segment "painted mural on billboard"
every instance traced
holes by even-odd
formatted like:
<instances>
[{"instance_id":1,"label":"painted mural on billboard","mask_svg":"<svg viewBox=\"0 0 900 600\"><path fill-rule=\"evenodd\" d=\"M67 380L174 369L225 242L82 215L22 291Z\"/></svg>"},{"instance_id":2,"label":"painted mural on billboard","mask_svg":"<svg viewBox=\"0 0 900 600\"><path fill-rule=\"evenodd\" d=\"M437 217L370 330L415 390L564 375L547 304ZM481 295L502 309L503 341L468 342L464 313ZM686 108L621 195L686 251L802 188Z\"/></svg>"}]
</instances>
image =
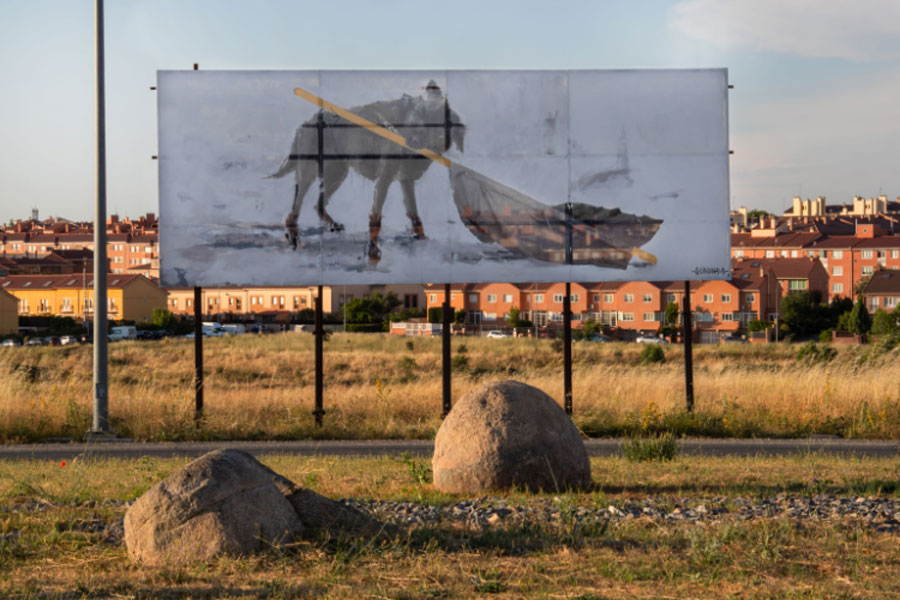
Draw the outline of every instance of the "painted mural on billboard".
<instances>
[{"instance_id":1,"label":"painted mural on billboard","mask_svg":"<svg viewBox=\"0 0 900 600\"><path fill-rule=\"evenodd\" d=\"M728 217L727 78L725 70L684 71L266 72L159 72L161 274L164 285L246 285L514 281L716 279L729 276Z\"/></svg>"}]
</instances>

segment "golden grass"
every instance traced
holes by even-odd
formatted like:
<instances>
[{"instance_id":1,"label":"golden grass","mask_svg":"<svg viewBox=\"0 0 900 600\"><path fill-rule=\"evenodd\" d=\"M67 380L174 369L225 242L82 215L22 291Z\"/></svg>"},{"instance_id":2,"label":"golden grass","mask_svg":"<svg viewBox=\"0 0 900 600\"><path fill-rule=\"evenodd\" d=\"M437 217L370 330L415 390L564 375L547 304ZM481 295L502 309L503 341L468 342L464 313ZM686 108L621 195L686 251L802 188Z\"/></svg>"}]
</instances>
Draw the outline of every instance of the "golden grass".
<instances>
[{"instance_id":1,"label":"golden grass","mask_svg":"<svg viewBox=\"0 0 900 600\"><path fill-rule=\"evenodd\" d=\"M86 460L65 465L47 461L0 462L0 596L12 598L124 597L129 598L388 598L392 599L473 598L581 599L622 598L882 598L900 595L900 564L895 535L875 532L852 519L795 521L784 518L691 525L640 520L617 522L601 530L562 524L526 524L479 532L446 526L422 529L394 542L376 546L363 540L309 540L251 557L225 557L204 563L152 568L130 563L123 545L109 545L83 525L95 522L114 522L125 509L103 501L132 499L185 463L184 459L144 459L138 460ZM517 505L562 501L571 506L603 507L651 494L659 503L684 498L717 502L735 497L822 493L882 495L885 482L897 483L898 459L851 460L808 454L789 458L680 458L671 464L634 464L617 457L592 459L592 474L600 489L561 497L515 492L501 495ZM437 494L414 476L409 464L396 458L261 457L268 466L329 496L443 502L458 499Z\"/></svg>"},{"instance_id":2,"label":"golden grass","mask_svg":"<svg viewBox=\"0 0 900 600\"><path fill-rule=\"evenodd\" d=\"M314 382L313 338L306 333L210 339L205 342L205 420L201 429L194 428L193 347L191 340L116 343L110 346L110 416L115 430L124 436L147 440L301 438L431 438L440 424L441 399L440 340L403 338L377 334L336 334L325 344L325 427L318 429L313 424ZM684 412L684 377L681 346L666 347L667 362L647 367L639 363L640 344L574 344L573 393L576 424L588 435L617 435L668 430L687 435L736 436L800 436L812 433L836 434L848 437L893 438L900 436L900 367L898 351L885 346L839 348L833 361L796 360L797 345L695 346L695 413ZM0 440L10 441L60 437L78 438L89 428L92 398L91 348L1 348L0 360ZM563 394L561 354L549 340L499 340L454 338L454 360L459 362L453 376L454 399L484 382L512 378L540 388L561 402Z\"/></svg>"}]
</instances>

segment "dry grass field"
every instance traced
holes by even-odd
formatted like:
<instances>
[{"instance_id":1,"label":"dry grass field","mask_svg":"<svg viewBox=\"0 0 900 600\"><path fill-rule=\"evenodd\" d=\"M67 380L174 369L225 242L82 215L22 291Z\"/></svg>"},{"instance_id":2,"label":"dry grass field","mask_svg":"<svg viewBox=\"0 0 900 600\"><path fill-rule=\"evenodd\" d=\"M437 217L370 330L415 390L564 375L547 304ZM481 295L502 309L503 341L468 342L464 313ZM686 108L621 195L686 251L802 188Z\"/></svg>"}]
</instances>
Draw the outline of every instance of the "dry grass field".
<instances>
[{"instance_id":1,"label":"dry grass field","mask_svg":"<svg viewBox=\"0 0 900 600\"><path fill-rule=\"evenodd\" d=\"M157 342L119 342L110 345L110 418L117 434L142 440L337 438L432 438L438 428L441 403L440 340L402 338L379 334L335 334L325 343L325 427L316 429L312 415L314 392L313 337L307 333L217 338L205 340L206 418L199 430L193 422L193 341L174 339ZM695 436L803 436L814 433L867 438L900 438L900 351L887 342L835 349L835 356L819 352L797 359L798 344L695 346L695 413L684 412L684 378L681 346L665 346L666 363L645 365L640 361L641 344L575 342L574 347L574 421L588 436L621 435L662 431ZM0 348L0 442L29 441L52 438L79 439L91 424L91 347ZM561 402L563 391L561 351L551 340L457 338L453 339L453 398L486 381L512 378L539 387Z\"/></svg>"},{"instance_id":2,"label":"dry grass field","mask_svg":"<svg viewBox=\"0 0 900 600\"><path fill-rule=\"evenodd\" d=\"M226 557L208 562L152 568L130 563L120 537L110 540L108 527L124 515L124 505L187 461L178 459L80 460L67 464L31 461L0 463L0 596L8 598L287 598L370 599L505 598L594 600L620 598L884 598L900 596L900 560L896 533L880 533L855 517L804 519L785 517L677 523L641 518L612 522L606 527L583 526L569 517L576 507L604 508L653 497L659 506L679 504L687 497L699 502L726 505L784 494L803 497L824 494L896 499L899 470L898 459L851 460L815 455L786 458L682 458L666 463L631 463L619 457L592 460L595 489L585 493L529 494L512 490L501 497L512 506L554 505L564 512L555 522L511 524L477 530L444 523L409 530L393 541L374 544L363 540L311 539L249 557ZM366 498L444 505L460 499L435 492L422 475L428 463L386 457L361 459L269 456L262 461L286 476L330 496Z\"/></svg>"}]
</instances>

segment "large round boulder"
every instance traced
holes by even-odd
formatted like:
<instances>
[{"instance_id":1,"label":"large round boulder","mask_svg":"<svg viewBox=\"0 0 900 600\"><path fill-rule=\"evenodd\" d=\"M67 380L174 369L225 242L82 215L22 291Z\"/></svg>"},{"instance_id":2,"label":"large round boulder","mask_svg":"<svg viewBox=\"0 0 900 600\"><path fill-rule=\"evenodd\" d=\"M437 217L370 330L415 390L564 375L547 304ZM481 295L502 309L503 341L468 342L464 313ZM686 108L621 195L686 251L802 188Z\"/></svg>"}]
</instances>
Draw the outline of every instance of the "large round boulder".
<instances>
[{"instance_id":1,"label":"large round boulder","mask_svg":"<svg viewBox=\"0 0 900 600\"><path fill-rule=\"evenodd\" d=\"M125 540L129 556L134 560L149 564L206 560L223 553L246 554L293 539L302 529L301 520L281 489L291 483L260 463L249 454L238 450L226 449L208 453L173 474L147 491L126 512L124 523Z\"/></svg>"},{"instance_id":2,"label":"large round boulder","mask_svg":"<svg viewBox=\"0 0 900 600\"><path fill-rule=\"evenodd\" d=\"M579 432L559 405L540 389L510 380L485 385L469 392L458 401L440 427L436 436L433 463L434 486L440 491L471 494L517 486L533 490L558 491L589 486L591 482L589 460Z\"/></svg>"}]
</instances>

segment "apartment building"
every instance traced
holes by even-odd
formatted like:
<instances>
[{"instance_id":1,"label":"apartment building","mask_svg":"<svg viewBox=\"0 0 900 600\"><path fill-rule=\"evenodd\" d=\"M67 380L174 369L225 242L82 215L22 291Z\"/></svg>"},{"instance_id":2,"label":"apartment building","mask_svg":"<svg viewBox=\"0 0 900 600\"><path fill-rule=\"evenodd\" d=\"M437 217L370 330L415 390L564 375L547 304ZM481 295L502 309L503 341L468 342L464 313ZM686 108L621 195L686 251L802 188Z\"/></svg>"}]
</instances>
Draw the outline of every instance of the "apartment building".
<instances>
[{"instance_id":1,"label":"apartment building","mask_svg":"<svg viewBox=\"0 0 900 600\"><path fill-rule=\"evenodd\" d=\"M873 273L862 292L864 303L871 314L882 308L889 312L893 312L900 303L900 270L892 269L882 269Z\"/></svg>"},{"instance_id":2,"label":"apartment building","mask_svg":"<svg viewBox=\"0 0 900 600\"><path fill-rule=\"evenodd\" d=\"M0 335L8 335L18 333L18 301L16 297L4 290L0 289Z\"/></svg>"},{"instance_id":3,"label":"apartment building","mask_svg":"<svg viewBox=\"0 0 900 600\"><path fill-rule=\"evenodd\" d=\"M46 315L69 316L77 319L92 318L94 300L92 275L67 274L63 275L12 275L0 278L0 289L16 297L19 315ZM140 275L122 275L110 274L107 281L108 317L113 320L149 321L154 308L165 308L167 294L154 283Z\"/></svg>"},{"instance_id":4,"label":"apartment building","mask_svg":"<svg viewBox=\"0 0 900 600\"><path fill-rule=\"evenodd\" d=\"M318 286L236 287L205 287L201 289L202 314L209 316L231 316L237 318L256 315L275 317L280 313L283 320L287 320L292 312L298 312L305 309L314 309ZM168 294L166 306L175 315L194 316L194 287L169 287L163 292ZM333 304L333 288L327 286L323 288L323 313L331 313L336 308Z\"/></svg>"}]
</instances>

